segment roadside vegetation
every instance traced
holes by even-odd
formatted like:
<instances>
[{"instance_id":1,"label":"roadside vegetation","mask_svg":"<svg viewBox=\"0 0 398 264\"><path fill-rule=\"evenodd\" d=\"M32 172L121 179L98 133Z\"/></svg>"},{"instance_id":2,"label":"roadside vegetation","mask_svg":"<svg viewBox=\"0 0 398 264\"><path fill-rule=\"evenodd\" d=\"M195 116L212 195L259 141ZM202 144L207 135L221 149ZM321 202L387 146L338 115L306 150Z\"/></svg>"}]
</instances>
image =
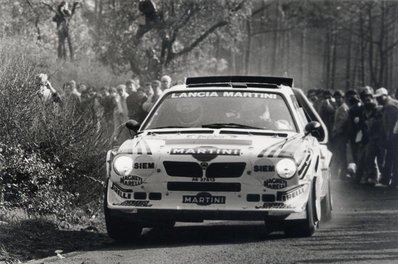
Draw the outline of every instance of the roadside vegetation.
<instances>
[{"instance_id":1,"label":"roadside vegetation","mask_svg":"<svg viewBox=\"0 0 398 264\"><path fill-rule=\"evenodd\" d=\"M98 82L118 78L107 72L105 68L86 64L82 66L79 61L67 64L54 60L43 50L22 40L3 40L0 49L0 119L0 262L12 263L33 258L54 255L54 250L75 250L86 243L85 235L78 232L98 232L101 228L103 183L106 151L111 147L106 139L90 119L75 115L74 109L45 106L38 101L36 86L34 84L34 76L40 72L52 73L52 81L55 87L59 87L60 80L67 80L67 76L76 77L76 68L85 67L85 78ZM63 230L74 230L76 238L63 245L59 244L63 239L57 236ZM102 78L98 76L98 71L103 73ZM59 68L59 73L53 70ZM25 45L16 45L21 42Z\"/></svg>"}]
</instances>

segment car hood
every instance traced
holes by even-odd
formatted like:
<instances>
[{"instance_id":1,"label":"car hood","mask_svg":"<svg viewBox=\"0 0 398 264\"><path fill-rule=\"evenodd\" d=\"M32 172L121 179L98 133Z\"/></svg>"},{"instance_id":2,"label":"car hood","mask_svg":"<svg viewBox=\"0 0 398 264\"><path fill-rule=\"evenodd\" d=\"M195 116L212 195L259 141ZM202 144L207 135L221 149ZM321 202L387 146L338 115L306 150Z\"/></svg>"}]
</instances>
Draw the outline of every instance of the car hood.
<instances>
[{"instance_id":1,"label":"car hood","mask_svg":"<svg viewBox=\"0 0 398 264\"><path fill-rule=\"evenodd\" d=\"M287 133L282 136L274 135L254 135L250 134L244 135L230 134L226 135L218 134L189 134L175 133L167 134L143 133L133 139L125 141L120 147L118 153L130 153L134 155L146 155L151 156L155 160L160 159L164 160L169 159L180 159L185 156L189 160L194 159L199 161L222 160L234 160L268 158L291 158L295 160L297 164L305 157L310 145L313 144L313 137L304 137L304 135L299 133Z\"/></svg>"}]
</instances>

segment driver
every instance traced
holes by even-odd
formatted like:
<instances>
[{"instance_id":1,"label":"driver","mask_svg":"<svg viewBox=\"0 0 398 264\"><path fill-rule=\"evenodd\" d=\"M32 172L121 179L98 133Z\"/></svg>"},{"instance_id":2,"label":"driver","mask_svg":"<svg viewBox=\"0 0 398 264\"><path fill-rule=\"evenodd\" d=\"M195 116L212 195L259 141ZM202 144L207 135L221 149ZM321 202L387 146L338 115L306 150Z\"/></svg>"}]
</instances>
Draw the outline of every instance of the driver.
<instances>
[{"instance_id":1,"label":"driver","mask_svg":"<svg viewBox=\"0 0 398 264\"><path fill-rule=\"evenodd\" d=\"M199 126L202 120L203 116L203 106L198 102L194 100L181 100L176 106L176 116L177 120L181 126L188 127L192 127Z\"/></svg>"},{"instance_id":2,"label":"driver","mask_svg":"<svg viewBox=\"0 0 398 264\"><path fill-rule=\"evenodd\" d=\"M243 119L246 124L255 127L263 128L268 129L273 129L274 127L270 118L270 113L267 105L261 102L259 103L254 103L245 107L242 116L243 114Z\"/></svg>"}]
</instances>

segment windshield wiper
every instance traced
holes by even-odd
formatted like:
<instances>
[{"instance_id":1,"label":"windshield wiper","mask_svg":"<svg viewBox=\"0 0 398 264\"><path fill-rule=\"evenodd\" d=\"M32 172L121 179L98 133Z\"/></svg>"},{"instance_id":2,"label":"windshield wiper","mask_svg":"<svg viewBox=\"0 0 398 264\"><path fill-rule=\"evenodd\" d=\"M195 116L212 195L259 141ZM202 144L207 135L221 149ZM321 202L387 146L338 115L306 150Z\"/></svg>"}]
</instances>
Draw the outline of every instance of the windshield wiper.
<instances>
[{"instance_id":1,"label":"windshield wiper","mask_svg":"<svg viewBox=\"0 0 398 264\"><path fill-rule=\"evenodd\" d=\"M149 128L150 129L156 129L171 128L188 128L190 127L180 126L161 126L163 127L159 127Z\"/></svg>"},{"instance_id":2,"label":"windshield wiper","mask_svg":"<svg viewBox=\"0 0 398 264\"><path fill-rule=\"evenodd\" d=\"M212 123L210 124L206 124L201 126L204 128L238 128L255 129L262 129L264 128L250 126L236 123Z\"/></svg>"}]
</instances>

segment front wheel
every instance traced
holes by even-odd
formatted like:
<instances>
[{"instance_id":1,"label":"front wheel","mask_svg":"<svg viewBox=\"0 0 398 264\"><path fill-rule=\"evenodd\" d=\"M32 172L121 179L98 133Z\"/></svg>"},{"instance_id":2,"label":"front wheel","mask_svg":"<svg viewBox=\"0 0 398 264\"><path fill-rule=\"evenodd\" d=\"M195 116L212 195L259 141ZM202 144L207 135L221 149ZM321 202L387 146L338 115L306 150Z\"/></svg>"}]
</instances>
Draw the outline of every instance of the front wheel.
<instances>
[{"instance_id":1,"label":"front wheel","mask_svg":"<svg viewBox=\"0 0 398 264\"><path fill-rule=\"evenodd\" d=\"M315 202L315 197L314 190L312 187L308 200L306 207L306 218L302 220L293 220L287 221L285 222L284 231L287 236L292 237L309 237L313 235L317 227L316 213Z\"/></svg>"},{"instance_id":2,"label":"front wheel","mask_svg":"<svg viewBox=\"0 0 398 264\"><path fill-rule=\"evenodd\" d=\"M140 237L143 228L139 225L133 221L129 221L126 217L112 215L110 210L107 205L107 188L105 191L104 207L104 211L106 227L108 235L111 238L118 241L132 241Z\"/></svg>"}]
</instances>

